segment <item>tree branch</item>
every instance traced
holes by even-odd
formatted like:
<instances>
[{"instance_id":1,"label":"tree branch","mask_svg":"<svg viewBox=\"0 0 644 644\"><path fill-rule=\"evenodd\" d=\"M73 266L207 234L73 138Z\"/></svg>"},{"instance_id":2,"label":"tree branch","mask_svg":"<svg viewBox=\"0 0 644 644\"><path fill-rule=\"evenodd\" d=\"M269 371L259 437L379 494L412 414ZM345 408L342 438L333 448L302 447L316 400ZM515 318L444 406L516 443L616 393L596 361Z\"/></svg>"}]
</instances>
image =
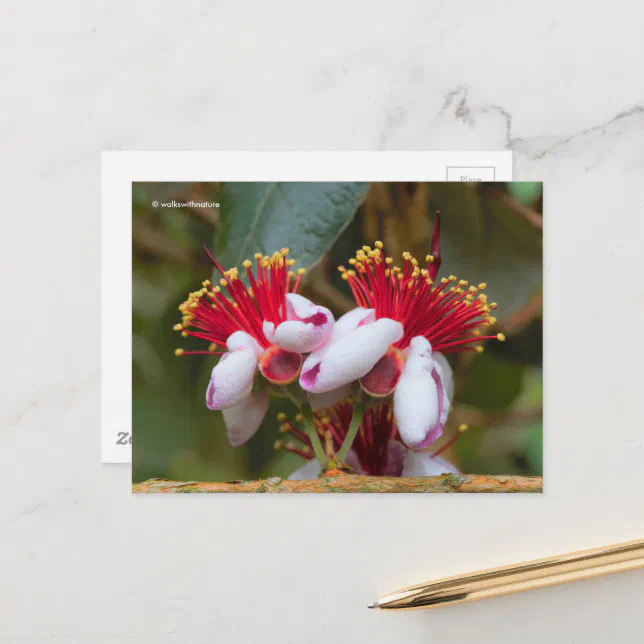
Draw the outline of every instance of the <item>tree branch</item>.
<instances>
[{"instance_id":1,"label":"tree branch","mask_svg":"<svg viewBox=\"0 0 644 644\"><path fill-rule=\"evenodd\" d=\"M415 477L405 478L362 476L335 471L330 475L324 476L316 480L287 480L277 477L254 481L204 482L180 482L163 479L150 479L132 486L134 493L311 493L340 492L389 493L542 493L542 477L500 476L450 474L428 477Z\"/></svg>"}]
</instances>

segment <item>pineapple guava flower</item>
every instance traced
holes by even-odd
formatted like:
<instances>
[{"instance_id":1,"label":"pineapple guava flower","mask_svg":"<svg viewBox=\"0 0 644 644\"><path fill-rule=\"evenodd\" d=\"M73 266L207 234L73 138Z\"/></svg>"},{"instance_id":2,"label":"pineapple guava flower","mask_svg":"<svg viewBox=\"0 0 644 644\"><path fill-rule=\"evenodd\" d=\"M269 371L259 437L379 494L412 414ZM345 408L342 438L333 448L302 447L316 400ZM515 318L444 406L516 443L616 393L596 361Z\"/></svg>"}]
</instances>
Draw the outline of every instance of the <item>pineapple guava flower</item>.
<instances>
[{"instance_id":1,"label":"pineapple guava flower","mask_svg":"<svg viewBox=\"0 0 644 644\"><path fill-rule=\"evenodd\" d=\"M488 302L484 283L475 286L452 275L435 282L441 262L439 238L440 220L437 213L430 253L426 258L426 268L408 253L403 254L404 263L402 268L393 265L393 259L385 256L382 242L376 241L374 250L364 245L349 262L354 267L349 270L339 267L343 277L348 283L359 307L338 320L328 343L307 357L299 381L304 390L319 394L358 379L364 392L376 398L393 395L394 413L401 438L407 446L420 451L440 437L450 409L453 385L451 368L442 354L461 351L482 351L481 341L494 338L504 340L503 334L483 336L481 330L497 321L488 313L497 306Z\"/></svg>"},{"instance_id":2,"label":"pineapple guava flower","mask_svg":"<svg viewBox=\"0 0 644 644\"><path fill-rule=\"evenodd\" d=\"M249 285L244 283L237 268L226 269L205 249L213 265L221 275L220 284L213 286L209 280L204 281L201 289L189 294L188 299L179 306L183 319L175 328L184 336L192 336L210 342L208 350L198 351L175 350L176 355L198 354L221 355L221 359L213 369L206 393L206 406L212 410L223 410L229 439L234 446L245 443L257 430L268 408L268 393L265 387L257 386L255 377L258 370L269 383L285 386L298 378L303 360L302 354L316 350L330 339L334 324L333 314L326 308L317 306L297 293L304 268L296 274L290 270L296 261L287 259L289 250L285 248L271 256L255 255L255 266L249 259L243 262Z\"/></svg>"},{"instance_id":3,"label":"pineapple guava flower","mask_svg":"<svg viewBox=\"0 0 644 644\"><path fill-rule=\"evenodd\" d=\"M448 473L458 473L458 469L438 455L454 441L452 440L439 451L432 454L410 450L402 443L395 420L391 403L386 402L380 406L367 410L363 418L351 449L344 460L357 474L366 475L399 477L430 476ZM279 414L280 431L300 442L301 446L292 441L276 441L275 448L297 454L309 461L291 475L289 479L315 479L322 472L319 462L314 458L308 435L301 429L302 417L298 415L294 420L288 420L284 414ZM313 417L318 434L330 444L334 452L338 451L346 438L352 419L352 404L346 400L329 409L314 413Z\"/></svg>"}]
</instances>

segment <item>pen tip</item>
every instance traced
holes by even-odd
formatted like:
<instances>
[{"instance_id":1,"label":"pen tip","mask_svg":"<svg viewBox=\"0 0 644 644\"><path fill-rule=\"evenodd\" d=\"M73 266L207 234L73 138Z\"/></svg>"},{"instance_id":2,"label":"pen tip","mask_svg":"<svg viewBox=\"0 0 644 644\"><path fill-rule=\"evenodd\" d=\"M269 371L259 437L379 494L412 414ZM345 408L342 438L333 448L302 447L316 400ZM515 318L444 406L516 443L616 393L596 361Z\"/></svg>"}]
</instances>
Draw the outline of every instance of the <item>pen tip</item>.
<instances>
[{"instance_id":1,"label":"pen tip","mask_svg":"<svg viewBox=\"0 0 644 644\"><path fill-rule=\"evenodd\" d=\"M370 609L374 609L379 608L379 603L376 601L368 605L369 610Z\"/></svg>"}]
</instances>

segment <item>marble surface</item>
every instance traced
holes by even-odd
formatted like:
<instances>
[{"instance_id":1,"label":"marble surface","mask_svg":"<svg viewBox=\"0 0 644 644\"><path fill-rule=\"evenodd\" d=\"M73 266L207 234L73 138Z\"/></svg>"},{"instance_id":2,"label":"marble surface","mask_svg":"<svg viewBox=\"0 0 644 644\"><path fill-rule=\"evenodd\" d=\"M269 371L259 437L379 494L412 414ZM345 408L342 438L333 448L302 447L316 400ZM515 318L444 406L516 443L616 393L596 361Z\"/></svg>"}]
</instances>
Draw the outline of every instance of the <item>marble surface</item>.
<instances>
[{"instance_id":1,"label":"marble surface","mask_svg":"<svg viewBox=\"0 0 644 644\"><path fill-rule=\"evenodd\" d=\"M444 610L398 614L377 613L364 608L377 594L430 577L644 536L641 368L644 289L639 278L644 234L644 89L641 71L642 3L618 1L599 8L579 1L526 3L420 0L395 2L247 2L188 0L180 3L90 1L9 5L3 16L4 96L1 107L3 205L2 265L4 293L0 460L4 483L0 504L0 642L407 642L462 640L497 643L634 641L644 626L644 571ZM514 150L516 178L546 181L546 494L540 497L415 497L293 498L131 497L128 467L100 465L100 150L243 149L498 149Z\"/></svg>"}]
</instances>

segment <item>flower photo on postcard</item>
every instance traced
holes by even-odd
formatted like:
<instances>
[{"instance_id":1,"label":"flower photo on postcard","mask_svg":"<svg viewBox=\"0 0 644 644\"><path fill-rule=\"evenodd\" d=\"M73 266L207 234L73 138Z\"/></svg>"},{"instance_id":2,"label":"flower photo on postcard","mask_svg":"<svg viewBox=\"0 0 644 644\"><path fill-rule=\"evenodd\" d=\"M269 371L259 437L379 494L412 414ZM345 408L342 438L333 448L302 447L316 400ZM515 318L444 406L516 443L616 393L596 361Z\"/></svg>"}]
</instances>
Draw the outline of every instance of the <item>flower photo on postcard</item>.
<instances>
[{"instance_id":1,"label":"flower photo on postcard","mask_svg":"<svg viewBox=\"0 0 644 644\"><path fill-rule=\"evenodd\" d=\"M542 488L542 246L543 192L541 183L488 183L225 182L219 183L133 183L133 488L135 492L540 492Z\"/></svg>"}]
</instances>

